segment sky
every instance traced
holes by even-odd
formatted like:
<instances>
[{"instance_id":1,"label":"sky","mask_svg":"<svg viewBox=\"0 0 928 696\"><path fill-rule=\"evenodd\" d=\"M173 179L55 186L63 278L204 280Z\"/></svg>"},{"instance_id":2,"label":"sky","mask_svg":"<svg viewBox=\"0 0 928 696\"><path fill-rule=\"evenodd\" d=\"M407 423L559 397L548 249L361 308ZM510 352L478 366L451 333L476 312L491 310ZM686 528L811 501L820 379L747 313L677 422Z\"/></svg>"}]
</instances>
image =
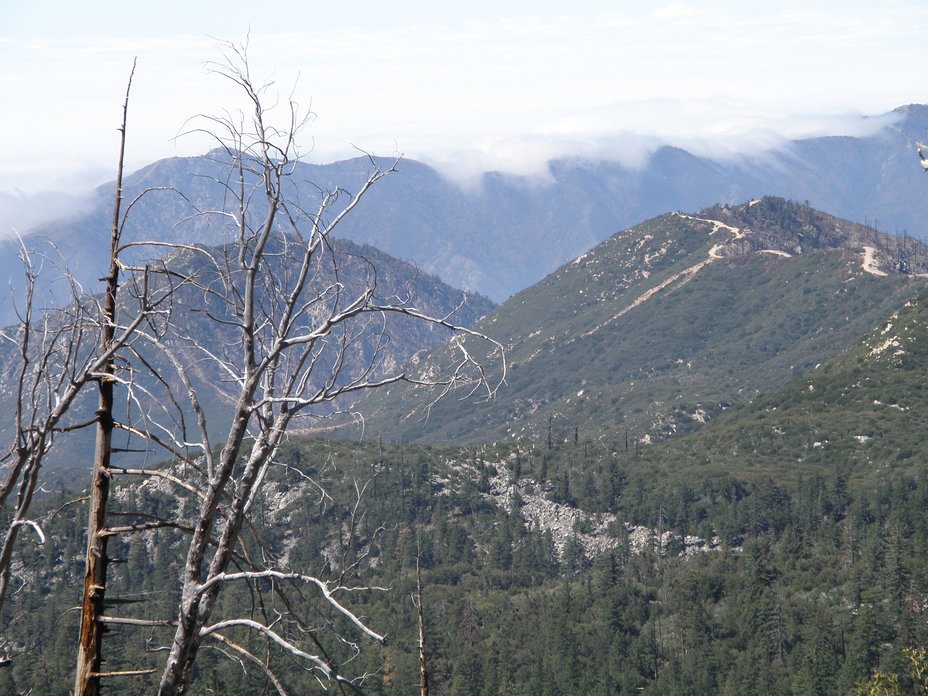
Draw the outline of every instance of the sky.
<instances>
[{"instance_id":1,"label":"sky","mask_svg":"<svg viewBox=\"0 0 928 696\"><path fill-rule=\"evenodd\" d=\"M51 190L77 194L114 177L121 108L133 59L138 58L129 110L127 159L130 170L164 157L200 154L211 147L205 137L183 136L195 115L234 112L244 104L233 86L210 71L210 62L223 60L222 41L247 42L252 75L271 84L267 98L284 103L291 98L316 115L300 140L308 160L324 163L366 151L381 155L399 154L428 162L463 184L487 169L542 175L549 158L575 155L641 165L658 144L668 142L714 157L762 151L793 137L866 132L883 122L873 118L903 104L926 101L928 3L923 0L678 0L470 1L466 3L355 0L349 3L295 0L129 3L106 0L1 0L0 11L0 227L13 224L30 195Z\"/></svg>"}]
</instances>

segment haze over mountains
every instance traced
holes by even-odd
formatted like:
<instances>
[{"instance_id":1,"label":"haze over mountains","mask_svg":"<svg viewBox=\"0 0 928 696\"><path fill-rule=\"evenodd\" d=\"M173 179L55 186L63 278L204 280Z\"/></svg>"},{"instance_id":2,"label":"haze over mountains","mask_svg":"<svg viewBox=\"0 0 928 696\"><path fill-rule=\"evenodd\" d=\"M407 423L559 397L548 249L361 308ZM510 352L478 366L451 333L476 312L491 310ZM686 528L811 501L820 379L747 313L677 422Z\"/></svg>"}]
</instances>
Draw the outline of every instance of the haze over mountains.
<instances>
[{"instance_id":1,"label":"haze over mountains","mask_svg":"<svg viewBox=\"0 0 928 696\"><path fill-rule=\"evenodd\" d=\"M928 211L914 145L928 123L928 106L912 105L895 109L891 123L869 137L822 137L794 141L783 149L735 159L713 160L671 147L660 148L640 170L605 161L563 160L549 163L549 177L542 179L492 173L484 174L475 188L461 188L422 163L404 159L397 166L398 172L380 183L340 229L340 234L411 262L454 286L502 301L621 229L670 210L694 211L717 203L736 204L769 194L804 202L844 218L921 238L928 236ZM188 200L163 191L145 198L131 218L126 233L132 238L167 236L210 244L222 242L222 231L188 219L195 209L218 207L223 187L205 177L223 178L222 158L204 157L163 159L126 178L127 201L147 187L176 187ZM112 186L99 187L90 211L31 229L29 238L49 238L88 289L99 275L97 266L111 208ZM356 190L372 163L365 157L322 165L300 164L294 180L301 182L295 195L308 206L318 197L318 187ZM13 243L4 241L0 256L0 274L16 279L19 275ZM0 305L0 321L7 324L14 316L9 302Z\"/></svg>"}]
</instances>

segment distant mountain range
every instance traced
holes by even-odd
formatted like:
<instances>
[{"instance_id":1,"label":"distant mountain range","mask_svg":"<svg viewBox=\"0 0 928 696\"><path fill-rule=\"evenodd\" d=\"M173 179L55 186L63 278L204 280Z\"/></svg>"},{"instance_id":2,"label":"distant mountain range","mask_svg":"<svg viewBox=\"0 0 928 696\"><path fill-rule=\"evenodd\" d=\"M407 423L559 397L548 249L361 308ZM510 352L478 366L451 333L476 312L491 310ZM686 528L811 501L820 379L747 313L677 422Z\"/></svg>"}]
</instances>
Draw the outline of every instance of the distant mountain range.
<instances>
[{"instance_id":1,"label":"distant mountain range","mask_svg":"<svg viewBox=\"0 0 928 696\"><path fill-rule=\"evenodd\" d=\"M858 339L926 285L928 247L914 240L893 237L779 198L765 198L734 207L718 206L692 214L668 213L617 234L510 299L475 325L507 346L509 365L507 384L491 403L447 399L426 410L427 395L398 385L366 398L358 407L365 415L365 433L403 440L474 443L500 440L587 437L630 438L649 441L696 429L736 403L751 399L816 366ZM418 356L418 368L428 372L431 362L446 360L446 346Z\"/></svg>"},{"instance_id":2,"label":"distant mountain range","mask_svg":"<svg viewBox=\"0 0 928 696\"><path fill-rule=\"evenodd\" d=\"M847 219L923 239L928 237L928 186L915 155L914 141L923 137L928 120L928 106L912 105L895 109L891 123L869 137L825 137L796 140L783 149L718 161L672 147L661 147L640 170L615 163L565 160L551 162L546 180L488 172L474 189L462 189L422 163L404 159L397 166L398 172L380 183L340 228L341 235L411 262L454 286L486 295L497 302L536 282L565 262L624 228L670 210L696 210L719 203L735 204L770 194L808 203ZM186 199L162 190L139 202L126 230L129 238L170 236L214 245L223 241L223 230L191 216L195 209L212 209L221 204L226 167L220 156L160 160L126 178L127 202L147 187L172 187L186 195ZM99 188L88 212L35 228L27 235L34 241L49 239L83 284L91 284L98 277L111 207L112 185ZM300 164L294 175L293 197L308 207L318 200L319 191L338 187L356 191L372 163L365 157L323 165ZM6 241L0 249L0 276L16 279L19 274L13 245ZM9 302L0 306L0 322L9 322L13 316Z\"/></svg>"}]
</instances>

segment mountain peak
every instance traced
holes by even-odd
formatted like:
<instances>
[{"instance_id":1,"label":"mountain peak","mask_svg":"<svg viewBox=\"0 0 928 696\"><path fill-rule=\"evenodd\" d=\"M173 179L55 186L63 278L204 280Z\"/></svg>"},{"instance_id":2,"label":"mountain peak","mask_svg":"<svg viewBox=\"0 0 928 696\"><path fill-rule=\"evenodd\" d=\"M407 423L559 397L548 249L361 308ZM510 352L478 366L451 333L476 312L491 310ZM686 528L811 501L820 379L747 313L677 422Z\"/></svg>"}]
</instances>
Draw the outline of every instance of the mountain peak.
<instances>
[{"instance_id":1,"label":"mountain peak","mask_svg":"<svg viewBox=\"0 0 928 696\"><path fill-rule=\"evenodd\" d=\"M914 119L928 125L928 104L912 103L911 104L903 105L893 109L892 113L897 113L909 119Z\"/></svg>"},{"instance_id":2,"label":"mountain peak","mask_svg":"<svg viewBox=\"0 0 928 696\"><path fill-rule=\"evenodd\" d=\"M897 237L878 231L875 226L853 223L812 208L806 203L800 203L773 196L767 196L734 206L715 206L700 211L697 216L738 227L738 244L741 253L769 252L794 255L817 250L836 249L858 250L865 253L868 262L862 265L863 270L878 275L889 273L916 274L928 274L928 246L906 235Z\"/></svg>"}]
</instances>

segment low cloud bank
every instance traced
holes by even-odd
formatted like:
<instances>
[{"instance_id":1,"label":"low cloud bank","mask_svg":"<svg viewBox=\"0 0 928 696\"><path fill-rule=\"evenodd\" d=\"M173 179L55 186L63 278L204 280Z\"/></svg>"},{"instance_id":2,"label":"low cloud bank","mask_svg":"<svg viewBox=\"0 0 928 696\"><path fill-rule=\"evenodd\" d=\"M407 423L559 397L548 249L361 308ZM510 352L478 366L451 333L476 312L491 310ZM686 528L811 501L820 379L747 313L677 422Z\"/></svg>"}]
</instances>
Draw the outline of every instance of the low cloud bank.
<instances>
[{"instance_id":1,"label":"low cloud bank","mask_svg":"<svg viewBox=\"0 0 928 696\"><path fill-rule=\"evenodd\" d=\"M831 136L869 137L900 119L900 113L891 112L874 117L857 114L825 116L807 115L772 118L741 116L681 126L678 117L663 124L660 118L651 118L652 129L611 133L606 131L572 132L565 128L560 132L517 137L505 137L438 154L430 154L426 151L409 155L431 165L448 179L467 189L479 188L482 176L489 171L524 177L537 183L551 181L549 165L552 161L569 159L614 162L632 170L642 170L657 150L665 146L679 147L695 155L721 161L736 159L760 157L772 152L786 150L795 140ZM644 126L646 120L633 116L628 120L637 121L636 125ZM667 110L679 116L679 112L668 105Z\"/></svg>"},{"instance_id":2,"label":"low cloud bank","mask_svg":"<svg viewBox=\"0 0 928 696\"><path fill-rule=\"evenodd\" d=\"M382 133L370 133L360 139L366 151L383 156L403 153L406 158L426 162L447 179L466 190L480 190L485 173L495 172L524 178L527 185L544 185L552 181L549 163L560 160L576 160L590 162L614 162L634 171L646 167L651 156L663 146L675 146L712 160L751 159L787 149L794 140L834 135L869 137L903 117L898 110L874 117L859 114L831 115L770 116L769 111L725 101L652 100L645 102L614 103L579 116L555 113L546 127L522 136L500 132L476 138L464 133L452 139L437 133L383 137ZM41 223L83 212L89 207L94 187L111 178L103 169L58 164L54 178L37 171L31 175L0 171L0 235L23 234ZM359 150L348 148L310 151L310 160L320 163L358 156Z\"/></svg>"}]
</instances>

